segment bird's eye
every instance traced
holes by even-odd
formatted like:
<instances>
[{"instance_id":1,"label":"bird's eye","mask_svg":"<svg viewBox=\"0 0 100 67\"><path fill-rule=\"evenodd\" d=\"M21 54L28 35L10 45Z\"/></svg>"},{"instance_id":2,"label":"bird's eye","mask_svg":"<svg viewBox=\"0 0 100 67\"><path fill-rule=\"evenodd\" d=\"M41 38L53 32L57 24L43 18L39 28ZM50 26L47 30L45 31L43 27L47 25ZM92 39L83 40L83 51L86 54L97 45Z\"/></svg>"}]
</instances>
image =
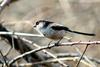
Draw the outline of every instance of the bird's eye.
<instances>
[{"instance_id":1,"label":"bird's eye","mask_svg":"<svg viewBox=\"0 0 100 67\"><path fill-rule=\"evenodd\" d=\"M36 25L40 24L38 23L40 22L36 22Z\"/></svg>"}]
</instances>

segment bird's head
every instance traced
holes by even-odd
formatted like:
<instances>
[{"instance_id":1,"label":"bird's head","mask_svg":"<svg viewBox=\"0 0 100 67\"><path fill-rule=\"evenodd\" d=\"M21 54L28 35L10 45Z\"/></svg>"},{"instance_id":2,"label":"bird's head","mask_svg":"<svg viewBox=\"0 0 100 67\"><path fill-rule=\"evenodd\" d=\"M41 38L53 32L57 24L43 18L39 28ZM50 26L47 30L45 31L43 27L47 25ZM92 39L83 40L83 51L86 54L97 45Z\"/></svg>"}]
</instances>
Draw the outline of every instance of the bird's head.
<instances>
[{"instance_id":1,"label":"bird's head","mask_svg":"<svg viewBox=\"0 0 100 67\"><path fill-rule=\"evenodd\" d=\"M44 20L40 20L36 22L34 26L34 28L39 29L48 27L49 25L53 23L54 22Z\"/></svg>"}]
</instances>

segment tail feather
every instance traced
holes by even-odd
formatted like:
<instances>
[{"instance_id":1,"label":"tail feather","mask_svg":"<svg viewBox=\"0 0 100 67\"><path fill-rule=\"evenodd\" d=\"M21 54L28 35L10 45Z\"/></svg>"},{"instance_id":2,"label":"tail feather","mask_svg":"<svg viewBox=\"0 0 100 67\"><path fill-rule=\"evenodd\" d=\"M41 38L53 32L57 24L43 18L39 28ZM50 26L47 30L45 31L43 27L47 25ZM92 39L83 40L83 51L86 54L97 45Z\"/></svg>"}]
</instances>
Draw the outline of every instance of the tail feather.
<instances>
[{"instance_id":1,"label":"tail feather","mask_svg":"<svg viewBox=\"0 0 100 67\"><path fill-rule=\"evenodd\" d=\"M60 26L52 26L52 29L57 30L66 30L67 33L67 31L70 32L83 35L91 36L95 36L95 34L91 33L86 33L75 31L70 30L68 27Z\"/></svg>"},{"instance_id":2,"label":"tail feather","mask_svg":"<svg viewBox=\"0 0 100 67\"><path fill-rule=\"evenodd\" d=\"M95 34L93 33L86 33L75 31L73 31L69 30L69 32L80 34L90 36L95 36Z\"/></svg>"}]
</instances>

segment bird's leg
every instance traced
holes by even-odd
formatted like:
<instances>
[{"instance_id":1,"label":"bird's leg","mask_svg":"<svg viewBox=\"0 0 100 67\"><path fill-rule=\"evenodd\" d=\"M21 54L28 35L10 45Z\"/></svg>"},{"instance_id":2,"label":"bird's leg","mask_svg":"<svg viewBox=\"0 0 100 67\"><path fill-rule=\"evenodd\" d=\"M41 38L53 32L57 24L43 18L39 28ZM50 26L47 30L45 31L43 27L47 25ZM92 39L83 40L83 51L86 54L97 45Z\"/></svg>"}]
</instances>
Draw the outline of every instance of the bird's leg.
<instances>
[{"instance_id":1,"label":"bird's leg","mask_svg":"<svg viewBox=\"0 0 100 67\"><path fill-rule=\"evenodd\" d=\"M64 38L60 38L62 39L59 39L57 43L55 43L55 46L59 46L60 41Z\"/></svg>"}]
</instances>

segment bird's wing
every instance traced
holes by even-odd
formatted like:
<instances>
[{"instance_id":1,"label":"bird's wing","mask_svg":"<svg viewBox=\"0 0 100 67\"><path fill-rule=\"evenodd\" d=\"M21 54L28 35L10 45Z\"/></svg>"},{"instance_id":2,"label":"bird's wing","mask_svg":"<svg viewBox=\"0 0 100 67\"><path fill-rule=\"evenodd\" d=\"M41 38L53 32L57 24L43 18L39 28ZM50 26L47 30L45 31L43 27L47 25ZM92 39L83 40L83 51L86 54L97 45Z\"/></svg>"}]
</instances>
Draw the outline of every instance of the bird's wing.
<instances>
[{"instance_id":1,"label":"bird's wing","mask_svg":"<svg viewBox=\"0 0 100 67\"><path fill-rule=\"evenodd\" d=\"M64 26L60 26L56 25L58 26L52 26L51 28L55 30L64 30L68 31L70 29Z\"/></svg>"}]
</instances>

